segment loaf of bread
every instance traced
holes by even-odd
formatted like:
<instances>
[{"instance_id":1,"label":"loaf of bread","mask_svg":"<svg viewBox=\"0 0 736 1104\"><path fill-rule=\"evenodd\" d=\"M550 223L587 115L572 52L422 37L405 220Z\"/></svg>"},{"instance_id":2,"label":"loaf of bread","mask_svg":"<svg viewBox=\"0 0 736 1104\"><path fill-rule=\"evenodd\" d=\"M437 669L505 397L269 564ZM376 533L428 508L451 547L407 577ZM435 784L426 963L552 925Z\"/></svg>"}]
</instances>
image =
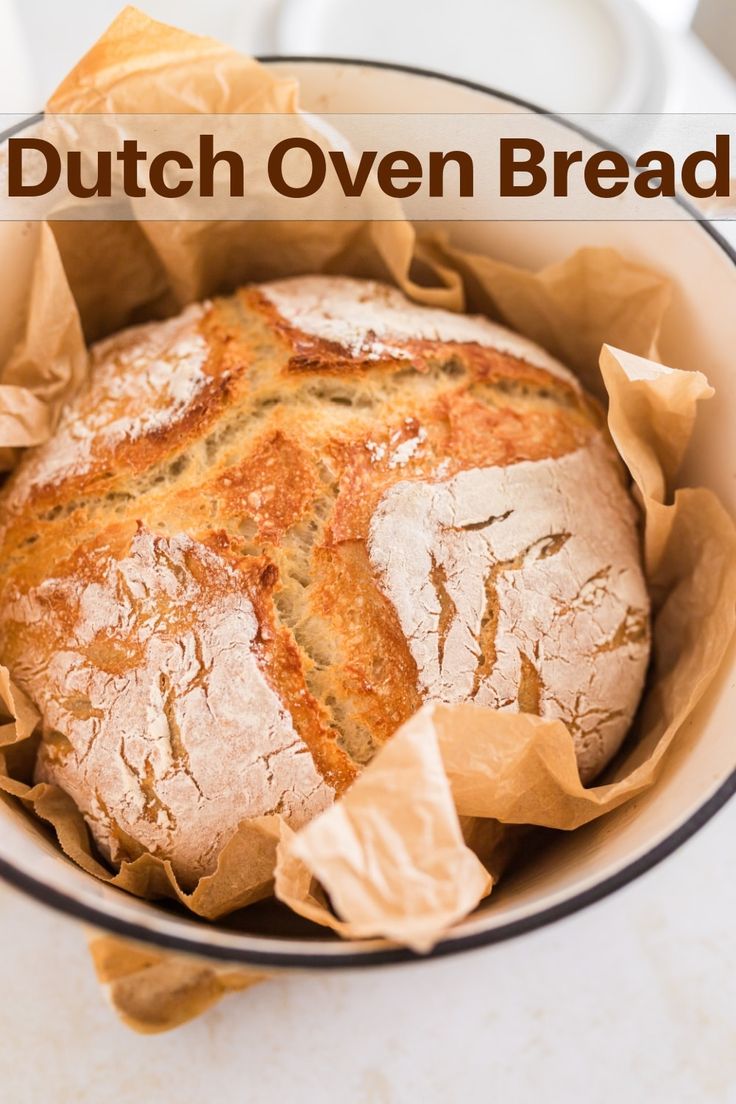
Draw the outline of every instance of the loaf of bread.
<instances>
[{"instance_id":1,"label":"loaf of bread","mask_svg":"<svg viewBox=\"0 0 736 1104\"><path fill-rule=\"evenodd\" d=\"M147 852L169 859L185 887L214 869L219 851L243 819L279 811L295 829L329 805L422 701L469 702L563 719L573 735L582 777L592 779L620 745L639 703L649 652L649 606L641 566L635 508L599 411L567 370L538 347L489 321L416 306L389 286L347 278L308 276L244 288L232 297L188 307L177 318L130 328L93 347L90 381L67 408L52 440L27 454L3 491L0 573L0 658L43 716L36 778L59 784L81 808L99 849L114 865Z\"/></svg>"}]
</instances>

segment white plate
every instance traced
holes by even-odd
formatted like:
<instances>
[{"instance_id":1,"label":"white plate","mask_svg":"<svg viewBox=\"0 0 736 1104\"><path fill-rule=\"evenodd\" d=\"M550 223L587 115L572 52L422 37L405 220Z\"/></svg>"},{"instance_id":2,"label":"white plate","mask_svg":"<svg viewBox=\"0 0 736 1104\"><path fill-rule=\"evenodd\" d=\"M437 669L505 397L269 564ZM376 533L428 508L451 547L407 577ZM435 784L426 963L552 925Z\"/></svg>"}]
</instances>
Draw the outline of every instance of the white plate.
<instances>
[{"instance_id":1,"label":"white plate","mask_svg":"<svg viewBox=\"0 0 736 1104\"><path fill-rule=\"evenodd\" d=\"M665 56L660 38L648 17L633 0L488 0L350 0L283 0L276 28L277 48L281 53L371 59L403 63L444 72L482 83L559 112L651 112L661 109L665 92Z\"/></svg>"}]
</instances>

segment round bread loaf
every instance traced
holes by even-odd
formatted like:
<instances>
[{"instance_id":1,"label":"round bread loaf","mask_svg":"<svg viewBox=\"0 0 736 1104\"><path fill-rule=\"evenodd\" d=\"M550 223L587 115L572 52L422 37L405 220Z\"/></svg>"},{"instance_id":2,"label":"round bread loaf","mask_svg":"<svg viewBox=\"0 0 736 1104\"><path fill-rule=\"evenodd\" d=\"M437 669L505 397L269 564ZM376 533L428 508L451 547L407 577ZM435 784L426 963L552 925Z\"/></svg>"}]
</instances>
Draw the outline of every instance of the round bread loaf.
<instances>
[{"instance_id":1,"label":"round bread loaf","mask_svg":"<svg viewBox=\"0 0 736 1104\"><path fill-rule=\"evenodd\" d=\"M0 585L0 657L43 716L36 778L59 784L81 808L99 848L114 864L147 852L168 858L185 886L214 869L218 853L243 819L279 811L296 828L327 806L424 700L462 701L563 719L572 732L583 778L591 779L617 749L637 708L649 655L648 600L640 563L636 513L599 412L568 371L538 347L489 321L416 306L394 289L374 282L314 276L246 287L232 297L186 308L178 318L131 328L93 347L90 381L63 414L54 438L27 454L3 491Z\"/></svg>"}]
</instances>

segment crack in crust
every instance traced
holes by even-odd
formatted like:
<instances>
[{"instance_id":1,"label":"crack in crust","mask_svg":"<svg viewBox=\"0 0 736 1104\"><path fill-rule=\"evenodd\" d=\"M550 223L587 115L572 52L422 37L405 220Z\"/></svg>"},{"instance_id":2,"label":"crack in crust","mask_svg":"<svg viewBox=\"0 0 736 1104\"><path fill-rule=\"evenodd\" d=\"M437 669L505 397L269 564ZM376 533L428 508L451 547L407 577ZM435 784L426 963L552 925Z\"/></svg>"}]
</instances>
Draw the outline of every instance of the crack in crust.
<instances>
[{"instance_id":1,"label":"crack in crust","mask_svg":"<svg viewBox=\"0 0 736 1104\"><path fill-rule=\"evenodd\" d=\"M107 559L87 557L86 572L49 579L7 605L6 616L17 623L50 622L59 641L67 637L65 649L51 656L47 668L38 672L19 666L19 675L43 704L45 725L66 735L65 756L48 755L43 742L36 772L40 779L58 782L69 792L94 826L99 844L113 861L133 857L125 841L130 837L154 853L169 855L182 879L190 885L205 872L200 856L216 839L221 847L242 819L281 810L295 827L327 805L335 794L313 756L260 667L257 640L272 631L258 618L243 581L223 559L186 537L157 538L142 528ZM81 692L106 720L85 719L64 709L64 689ZM107 659L107 670L102 670L99 650L111 625L129 646Z\"/></svg>"},{"instance_id":2,"label":"crack in crust","mask_svg":"<svg viewBox=\"0 0 736 1104\"><path fill-rule=\"evenodd\" d=\"M425 697L454 703L470 699L479 704L561 718L570 726L575 738L581 772L588 779L598 772L620 745L638 704L647 665L649 602L641 570L634 510L614 468L607 447L599 437L588 447L558 460L465 471L443 484L401 482L387 491L372 519L370 541L371 558L383 590L395 607L416 662ZM615 562L611 562L611 533L616 533Z\"/></svg>"}]
</instances>

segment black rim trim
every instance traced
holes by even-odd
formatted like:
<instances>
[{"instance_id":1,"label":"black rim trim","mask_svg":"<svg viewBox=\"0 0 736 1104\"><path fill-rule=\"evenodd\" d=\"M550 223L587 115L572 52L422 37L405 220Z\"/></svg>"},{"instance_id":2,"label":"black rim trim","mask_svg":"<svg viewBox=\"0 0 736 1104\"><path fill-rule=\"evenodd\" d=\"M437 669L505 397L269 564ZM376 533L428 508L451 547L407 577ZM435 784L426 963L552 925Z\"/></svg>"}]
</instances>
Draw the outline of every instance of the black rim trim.
<instances>
[{"instance_id":1,"label":"black rim trim","mask_svg":"<svg viewBox=\"0 0 736 1104\"><path fill-rule=\"evenodd\" d=\"M388 947L360 952L333 954L316 950L314 954L298 952L264 952L208 944L150 930L136 923L107 915L37 880L0 858L0 877L19 890L49 906L93 926L133 940L154 945L166 950L217 960L273 969L350 968L422 961L454 954L494 944L528 933L571 915L613 893L659 864L689 839L715 815L736 792L736 772L736 768L706 801L678 827L650 850L601 882L559 903L527 917L509 922L494 929L442 940L425 956L403 947ZM459 85L548 117L600 146L600 139L555 113L546 111L520 98L475 82L412 66L350 58L311 56L267 55L257 59L264 63L291 63L334 64L397 71ZM682 206L736 265L736 250L679 195L673 201ZM42 118L40 113L0 134L0 142Z\"/></svg>"},{"instance_id":2,"label":"black rim trim","mask_svg":"<svg viewBox=\"0 0 736 1104\"><path fill-rule=\"evenodd\" d=\"M384 947L374 950L336 955L327 953L263 952L223 947L151 931L134 923L103 914L38 881L0 859L0 877L18 889L50 906L93 926L141 942L155 945L163 949L228 962L237 962L269 969L350 968L423 961L432 958L442 957L498 943L528 933L571 915L601 900L634 880L660 863L687 841L717 813L736 792L736 770L710 798L678 828L653 848L610 877L564 901L527 917L507 923L489 931L483 931L440 942L424 956L403 947Z\"/></svg>"}]
</instances>

